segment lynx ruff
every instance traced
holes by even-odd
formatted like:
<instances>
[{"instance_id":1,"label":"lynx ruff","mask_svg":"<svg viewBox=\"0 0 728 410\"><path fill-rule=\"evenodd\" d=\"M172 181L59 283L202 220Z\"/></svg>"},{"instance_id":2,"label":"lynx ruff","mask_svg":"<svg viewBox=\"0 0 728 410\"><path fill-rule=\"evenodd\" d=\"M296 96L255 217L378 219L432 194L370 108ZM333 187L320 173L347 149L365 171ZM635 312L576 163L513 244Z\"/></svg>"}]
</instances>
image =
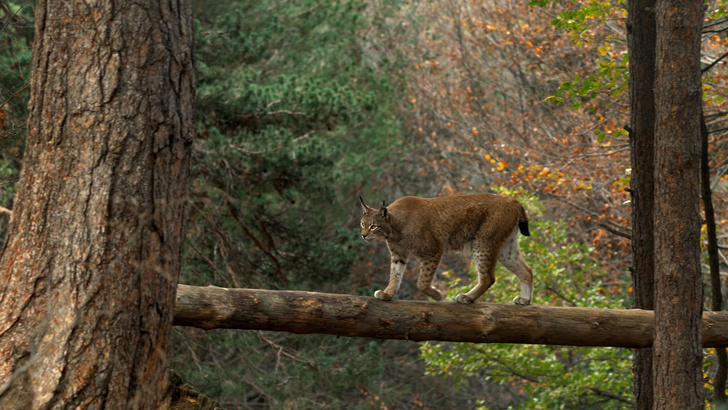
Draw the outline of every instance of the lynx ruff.
<instances>
[{"instance_id":1,"label":"lynx ruff","mask_svg":"<svg viewBox=\"0 0 728 410\"><path fill-rule=\"evenodd\" d=\"M387 287L383 291L377 290L374 295L378 299L389 302L398 291L410 254L420 262L420 272L416 287L426 295L438 301L443 299L442 293L432 286L435 273L444 251L471 251L478 274L478 284L467 293L458 295L456 301L467 305L478 299L495 281L496 259L519 278L522 293L514 299L514 304L529 305L533 297L532 270L523 259L518 244L518 230L525 236L530 236L527 216L521 204L514 199L486 193L470 195L436 198L404 197L387 206L377 209L366 205L360 197L363 214L361 220L361 236L367 242L375 241L387 243L391 256L390 279Z\"/></svg>"}]
</instances>

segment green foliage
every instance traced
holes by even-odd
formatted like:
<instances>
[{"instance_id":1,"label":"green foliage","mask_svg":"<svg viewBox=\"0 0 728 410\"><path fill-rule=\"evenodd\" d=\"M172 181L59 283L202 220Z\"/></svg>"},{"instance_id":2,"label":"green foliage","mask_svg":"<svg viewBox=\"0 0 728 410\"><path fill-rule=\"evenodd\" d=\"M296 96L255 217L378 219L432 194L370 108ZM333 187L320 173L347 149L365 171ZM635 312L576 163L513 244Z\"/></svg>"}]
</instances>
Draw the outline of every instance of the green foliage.
<instances>
[{"instance_id":1,"label":"green foliage","mask_svg":"<svg viewBox=\"0 0 728 410\"><path fill-rule=\"evenodd\" d=\"M32 8L23 3L9 2L9 9L15 13L13 17L5 16L15 23L3 25L0 35L0 94L2 98L0 105L0 147L5 149L15 144L24 129L29 95L29 88L31 57L31 44L33 36Z\"/></svg>"},{"instance_id":2,"label":"green foliage","mask_svg":"<svg viewBox=\"0 0 728 410\"><path fill-rule=\"evenodd\" d=\"M239 404L243 401L277 407L309 408L316 404L335 408L343 406L349 400L361 400L363 390L377 390L377 384L384 371L384 363L380 342L349 343L350 340L326 336L309 335L296 338L305 354L279 344L280 334L260 332L233 331L185 332L185 340L180 341L180 347L194 348L207 345L208 349L198 349L197 361L201 368L181 362L178 356L174 356L170 365L174 368L180 367L183 378L199 390L214 397L222 403ZM246 368L246 372L239 372L238 368Z\"/></svg>"},{"instance_id":3,"label":"green foliage","mask_svg":"<svg viewBox=\"0 0 728 410\"><path fill-rule=\"evenodd\" d=\"M726 11L726 6L727 0L718 0L715 4L713 9L708 11L708 18L711 20L717 20L725 18L728 14Z\"/></svg>"},{"instance_id":4,"label":"green foliage","mask_svg":"<svg viewBox=\"0 0 728 410\"><path fill-rule=\"evenodd\" d=\"M351 249L358 244L354 235L329 218L332 212L331 204L321 204L322 199L334 198L335 176L325 142L317 139L296 140L286 128L267 127L252 138L245 131L231 138L223 135L215 128L209 129L210 136L201 149L200 166L197 170L197 178L193 185L193 229L189 232L190 247L185 257L186 269L198 273L187 277L196 284L222 283L226 285L241 285L236 280L247 286L270 287L268 282L298 286L330 280L348 271L351 263ZM217 269L225 273L218 277L211 275ZM204 261L216 261L201 266L200 257ZM319 210L323 205L327 211Z\"/></svg>"},{"instance_id":5,"label":"green foliage","mask_svg":"<svg viewBox=\"0 0 728 410\"><path fill-rule=\"evenodd\" d=\"M566 81L561 84L554 95L547 98L546 100L558 104L566 102L567 98L571 102L570 109L580 109L584 104L583 99L595 99L601 94L607 93L615 98L619 97L627 90L628 80L628 56L625 54L620 62L612 59L599 61L596 75L587 77L583 79L577 74L573 81ZM605 42L604 50L608 51L609 44ZM607 55L605 51L603 55Z\"/></svg>"},{"instance_id":6,"label":"green foliage","mask_svg":"<svg viewBox=\"0 0 728 410\"><path fill-rule=\"evenodd\" d=\"M379 13L395 4L389 0L375 7L362 0L348 0L332 3L308 0L275 3L246 0L206 2L196 8L197 128L200 138L193 155L190 218L181 281L189 284L341 291L342 277L350 274L362 243L355 229L359 207L356 197L383 163L399 148L397 104L402 87L394 62L372 51L381 46L376 34L384 22ZM173 366L193 385L226 405L262 405L277 408L346 407L375 408L385 365L382 343L311 335L305 336L236 331L200 332L193 329L176 329L174 336ZM395 400L417 389L385 390ZM422 365L414 372L421 379Z\"/></svg>"},{"instance_id":7,"label":"green foliage","mask_svg":"<svg viewBox=\"0 0 728 410\"><path fill-rule=\"evenodd\" d=\"M598 21L603 24L616 13L620 12L624 8L625 0L605 1L592 0L590 1L580 2L578 8L571 10L567 10L559 14L551 23L554 26L564 30L571 35L572 41L576 47L581 47L586 43L591 43L593 40L588 33L589 28L587 23L592 20Z\"/></svg>"},{"instance_id":8,"label":"green foliage","mask_svg":"<svg viewBox=\"0 0 728 410\"><path fill-rule=\"evenodd\" d=\"M632 394L631 354L627 349L607 348L595 348L531 345L427 343L421 347L421 355L428 365L428 372L462 380L469 377L481 377L490 382L505 385L518 392L523 400L518 408L531 409L562 408L629 408ZM606 281L595 262L589 259L591 248L568 237L565 223L545 220L533 221L532 237L523 238L521 246L534 271L535 281L534 303L550 305L607 308L622 308L628 303L626 285ZM486 302L509 303L519 289L517 279L499 265L496 284L483 296ZM475 270L471 269L469 280L463 280L447 272L448 299L468 289L476 276ZM487 408L488 400L482 399L481 405ZM612 398L621 397L624 401Z\"/></svg>"},{"instance_id":9,"label":"green foliage","mask_svg":"<svg viewBox=\"0 0 728 410\"><path fill-rule=\"evenodd\" d=\"M600 24L607 24L608 20L617 20L626 18L625 0L591 0L589 1L573 1L573 8L559 13L556 18L551 21L551 25L565 31L569 34L574 45L578 48L593 45L595 41L599 40L602 45L596 47L596 51L600 56L594 74L582 77L576 74L572 80L563 81L554 94L544 99L557 105L568 102L570 109L577 110L583 108L586 104L591 103L589 109L594 114L598 109L594 102L598 99L606 101L605 108L609 108L614 102L625 95L629 84L628 57L627 52L620 52L613 49L615 44L624 43L623 39L609 35L605 39L596 39L589 28L594 21ZM611 135L615 138L628 134L623 129L607 130L595 128L598 143L603 142L607 135ZM528 4L546 8L552 0L537 0ZM607 111L603 109L598 111Z\"/></svg>"},{"instance_id":10,"label":"green foliage","mask_svg":"<svg viewBox=\"0 0 728 410\"><path fill-rule=\"evenodd\" d=\"M567 32L570 36L574 45L579 48L594 41L589 32L589 21L597 21L603 24L615 14L623 11L626 0L592 0L582 1L574 0L572 3L573 8L562 11L551 21L551 25ZM555 2L554 0L532 0L527 4L530 6L546 7Z\"/></svg>"},{"instance_id":11,"label":"green foliage","mask_svg":"<svg viewBox=\"0 0 728 410\"><path fill-rule=\"evenodd\" d=\"M367 3L357 0L351 0L332 4L310 1L282 4L275 6L249 1L234 2L239 11L220 15L211 29L198 27L197 49L199 58L198 105L207 108L203 124L223 122L233 128L241 127L255 131L272 124L292 130L297 137L307 135L351 144L346 151L336 153L349 155L347 151L368 153L385 148L383 142L391 143L397 131L392 109L396 103L396 79L383 74L391 62L381 61L368 53L357 36L369 24L362 14Z\"/></svg>"},{"instance_id":12,"label":"green foliage","mask_svg":"<svg viewBox=\"0 0 728 410\"><path fill-rule=\"evenodd\" d=\"M24 148L24 135L29 93L29 85L31 66L31 45L33 34L32 7L26 7L27 3L9 1L7 5L13 16L3 16L13 24L4 24L0 33L0 195L0 206L7 208L12 208L12 202L19 173L21 160ZM4 242L7 218L7 214L0 214L0 243Z\"/></svg>"},{"instance_id":13,"label":"green foliage","mask_svg":"<svg viewBox=\"0 0 728 410\"><path fill-rule=\"evenodd\" d=\"M169 366L179 373L186 382L192 384L197 390L213 397L225 408L339 408L356 409L411 408L423 407L423 402L438 408L466 408L472 397L457 393L454 381L444 380L440 377L423 375L423 365L417 358L417 348L415 344L398 341L380 341L319 335L294 335L278 332L227 330L205 331L197 329L175 328Z\"/></svg>"},{"instance_id":14,"label":"green foliage","mask_svg":"<svg viewBox=\"0 0 728 410\"><path fill-rule=\"evenodd\" d=\"M19 170L16 165L9 159L4 156L0 158L0 206L10 208L12 203L12 198L14 197Z\"/></svg>"},{"instance_id":15,"label":"green foliage","mask_svg":"<svg viewBox=\"0 0 728 410\"><path fill-rule=\"evenodd\" d=\"M193 171L195 178L190 199L193 209L184 280L191 283L216 283L230 286L287 287L309 288L314 284L334 282L350 270L360 244L350 228L349 212L356 207L354 190L367 182L376 168L398 145L396 111L398 79L384 74L394 70L393 63L368 52L371 40L363 32L380 23L367 9L368 2L351 0L331 4L309 1L270 4L245 0L232 2L213 2L199 11L196 27L198 130L205 142L196 151Z\"/></svg>"}]
</instances>

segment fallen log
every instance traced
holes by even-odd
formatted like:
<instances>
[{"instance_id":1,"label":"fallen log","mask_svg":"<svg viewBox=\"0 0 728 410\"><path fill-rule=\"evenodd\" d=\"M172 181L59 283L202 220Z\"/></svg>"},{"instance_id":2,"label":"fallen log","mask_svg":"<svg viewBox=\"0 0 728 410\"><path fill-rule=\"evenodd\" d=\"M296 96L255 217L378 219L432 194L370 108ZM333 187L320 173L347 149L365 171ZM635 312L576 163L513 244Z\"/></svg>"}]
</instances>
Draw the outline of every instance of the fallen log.
<instances>
[{"instance_id":1,"label":"fallen log","mask_svg":"<svg viewBox=\"0 0 728 410\"><path fill-rule=\"evenodd\" d=\"M439 341L485 343L514 343L583 346L607 346L631 348L652 346L654 331L654 315L652 311L636 309L609 309L558 307L538 305L523 306L486 303L464 305L453 302L432 302L399 300L386 302L370 297L297 291L278 291L254 289L235 289L178 285L173 325L198 327L204 329L241 329L282 331L303 334L315 333L351 337L364 337L418 341ZM703 317L703 347L728 347L728 312L704 312Z\"/></svg>"}]
</instances>

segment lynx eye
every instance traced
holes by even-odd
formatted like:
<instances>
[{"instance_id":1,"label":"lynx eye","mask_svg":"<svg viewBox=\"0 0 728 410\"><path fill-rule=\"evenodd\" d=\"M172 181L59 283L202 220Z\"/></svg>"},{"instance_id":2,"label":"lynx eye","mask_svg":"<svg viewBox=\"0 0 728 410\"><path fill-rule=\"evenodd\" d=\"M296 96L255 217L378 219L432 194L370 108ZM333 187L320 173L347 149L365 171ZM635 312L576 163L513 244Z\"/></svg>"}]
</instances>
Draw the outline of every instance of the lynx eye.
<instances>
[{"instance_id":1,"label":"lynx eye","mask_svg":"<svg viewBox=\"0 0 728 410\"><path fill-rule=\"evenodd\" d=\"M375 230L379 227L375 225L371 225L369 229L371 230Z\"/></svg>"}]
</instances>

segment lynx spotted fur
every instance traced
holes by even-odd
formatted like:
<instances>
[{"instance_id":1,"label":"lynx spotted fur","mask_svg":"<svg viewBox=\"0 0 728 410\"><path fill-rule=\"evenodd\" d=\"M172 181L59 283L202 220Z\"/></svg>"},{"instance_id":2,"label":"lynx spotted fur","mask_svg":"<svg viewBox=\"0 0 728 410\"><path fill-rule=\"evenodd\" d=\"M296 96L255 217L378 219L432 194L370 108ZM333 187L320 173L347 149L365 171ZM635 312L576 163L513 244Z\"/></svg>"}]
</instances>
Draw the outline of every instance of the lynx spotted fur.
<instances>
[{"instance_id":1,"label":"lynx spotted fur","mask_svg":"<svg viewBox=\"0 0 728 410\"><path fill-rule=\"evenodd\" d=\"M387 206L378 209L369 206L360 198L363 214L361 221L361 236L366 241L385 242L390 250L391 258L390 277L388 285L383 291L376 291L374 296L383 301L391 300L399 289L409 256L413 256L420 262L420 272L417 283L418 289L426 295L438 301L442 299L442 293L432 286L435 273L444 252L470 250L478 272L478 283L472 290L455 298L457 302L466 304L474 302L495 282L496 261L500 262L519 278L522 293L514 299L514 304L529 305L533 296L532 271L522 257L518 243L518 230L525 236L529 235L527 216L521 204L514 199L486 193L469 195L435 198L404 197Z\"/></svg>"}]
</instances>

